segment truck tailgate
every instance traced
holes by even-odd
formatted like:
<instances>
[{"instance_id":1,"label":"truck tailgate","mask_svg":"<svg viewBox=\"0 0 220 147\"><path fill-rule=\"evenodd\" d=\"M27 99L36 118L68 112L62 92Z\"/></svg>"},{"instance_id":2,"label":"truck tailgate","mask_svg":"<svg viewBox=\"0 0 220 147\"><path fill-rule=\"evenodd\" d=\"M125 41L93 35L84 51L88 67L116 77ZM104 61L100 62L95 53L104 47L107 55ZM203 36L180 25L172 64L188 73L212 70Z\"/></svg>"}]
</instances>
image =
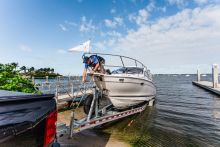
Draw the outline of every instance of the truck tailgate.
<instances>
[{"instance_id":1,"label":"truck tailgate","mask_svg":"<svg viewBox=\"0 0 220 147\"><path fill-rule=\"evenodd\" d=\"M55 110L56 110L56 102L53 95L21 95L17 96L10 96L0 97L0 145L5 146L42 146L44 142L45 120L45 119L49 113Z\"/></svg>"}]
</instances>

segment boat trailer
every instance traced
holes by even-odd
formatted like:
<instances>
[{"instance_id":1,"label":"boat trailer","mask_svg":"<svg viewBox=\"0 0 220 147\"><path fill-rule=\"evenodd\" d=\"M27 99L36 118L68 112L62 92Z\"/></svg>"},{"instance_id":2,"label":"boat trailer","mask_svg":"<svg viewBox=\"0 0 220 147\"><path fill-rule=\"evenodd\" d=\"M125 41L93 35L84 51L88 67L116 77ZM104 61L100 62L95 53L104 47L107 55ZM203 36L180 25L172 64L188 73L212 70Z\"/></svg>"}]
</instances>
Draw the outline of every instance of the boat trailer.
<instances>
[{"instance_id":1,"label":"boat trailer","mask_svg":"<svg viewBox=\"0 0 220 147\"><path fill-rule=\"evenodd\" d=\"M103 91L98 90L96 86L94 84L93 89L93 98L90 107L87 117L83 118L79 120L76 120L74 116L74 111L71 112L71 116L70 125L68 128L65 123L57 124L57 137L60 137L68 133L69 137L72 138L73 136L73 134L80 132L84 130L96 127L103 124L117 120L135 114L140 113L145 110L146 107L149 106L153 106L155 100L154 98L148 101L149 102L135 107L131 107L130 109L124 110L118 110L111 104L108 105L100 109L99 108L99 100L102 96L103 95Z\"/></svg>"}]
</instances>

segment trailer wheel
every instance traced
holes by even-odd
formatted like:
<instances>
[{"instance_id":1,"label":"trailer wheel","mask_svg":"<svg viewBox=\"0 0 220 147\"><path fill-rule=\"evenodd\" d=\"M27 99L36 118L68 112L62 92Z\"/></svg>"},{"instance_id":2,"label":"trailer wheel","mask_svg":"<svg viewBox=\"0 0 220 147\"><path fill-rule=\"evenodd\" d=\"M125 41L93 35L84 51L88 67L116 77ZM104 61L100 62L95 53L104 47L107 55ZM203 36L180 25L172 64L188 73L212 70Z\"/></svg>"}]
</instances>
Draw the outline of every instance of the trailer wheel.
<instances>
[{"instance_id":1,"label":"trailer wheel","mask_svg":"<svg viewBox=\"0 0 220 147\"><path fill-rule=\"evenodd\" d=\"M85 98L84 103L84 108L83 106L85 114L87 114L88 116L89 112L93 98L93 94L90 94ZM94 110L93 111L94 113Z\"/></svg>"}]
</instances>

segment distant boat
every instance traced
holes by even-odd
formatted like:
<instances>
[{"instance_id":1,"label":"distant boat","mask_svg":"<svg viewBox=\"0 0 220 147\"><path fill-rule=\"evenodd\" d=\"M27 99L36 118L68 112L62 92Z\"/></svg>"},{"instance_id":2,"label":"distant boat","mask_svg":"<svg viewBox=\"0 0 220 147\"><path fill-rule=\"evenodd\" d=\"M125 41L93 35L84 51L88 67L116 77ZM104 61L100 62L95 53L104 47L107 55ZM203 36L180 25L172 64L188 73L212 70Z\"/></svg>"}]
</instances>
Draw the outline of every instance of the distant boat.
<instances>
[{"instance_id":1,"label":"distant boat","mask_svg":"<svg viewBox=\"0 0 220 147\"><path fill-rule=\"evenodd\" d=\"M200 76L205 77L208 75L204 74Z\"/></svg>"},{"instance_id":2,"label":"distant boat","mask_svg":"<svg viewBox=\"0 0 220 147\"><path fill-rule=\"evenodd\" d=\"M188 77L191 75L188 74L184 76Z\"/></svg>"}]
</instances>

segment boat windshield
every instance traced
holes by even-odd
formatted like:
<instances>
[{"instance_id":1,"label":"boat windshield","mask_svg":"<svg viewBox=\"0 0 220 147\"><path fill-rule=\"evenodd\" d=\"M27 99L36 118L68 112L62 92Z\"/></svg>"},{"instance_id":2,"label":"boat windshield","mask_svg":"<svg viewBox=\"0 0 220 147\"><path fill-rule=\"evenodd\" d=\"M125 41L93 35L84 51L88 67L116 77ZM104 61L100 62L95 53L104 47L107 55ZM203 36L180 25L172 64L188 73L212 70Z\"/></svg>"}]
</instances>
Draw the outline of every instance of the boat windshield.
<instances>
[{"instance_id":1,"label":"boat windshield","mask_svg":"<svg viewBox=\"0 0 220 147\"><path fill-rule=\"evenodd\" d=\"M120 68L116 70L112 71L112 74L121 74L125 73L130 74L143 74L143 68L133 67L123 67L121 68Z\"/></svg>"}]
</instances>

